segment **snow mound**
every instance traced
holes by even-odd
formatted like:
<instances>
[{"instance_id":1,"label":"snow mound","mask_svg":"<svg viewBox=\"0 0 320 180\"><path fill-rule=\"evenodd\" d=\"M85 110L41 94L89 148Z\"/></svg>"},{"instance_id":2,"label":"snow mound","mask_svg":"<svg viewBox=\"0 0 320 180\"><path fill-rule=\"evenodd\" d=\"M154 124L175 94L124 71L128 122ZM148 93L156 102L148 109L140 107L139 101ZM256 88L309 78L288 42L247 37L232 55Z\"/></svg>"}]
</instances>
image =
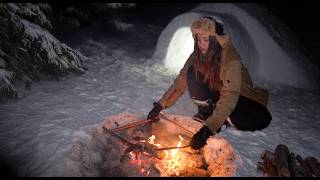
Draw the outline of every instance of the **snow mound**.
<instances>
[{"instance_id":1,"label":"snow mound","mask_svg":"<svg viewBox=\"0 0 320 180\"><path fill-rule=\"evenodd\" d=\"M254 81L265 80L280 83L300 88L310 89L314 89L318 88L318 80L316 75L320 71L308 63L307 57L295 52L299 50L298 46L294 49L285 33L281 33L274 31L270 31L267 26L271 26L264 19L276 18L277 17L267 16L263 17L259 16L259 20L255 18L255 14L260 12L252 12L248 13L246 9L233 4L228 4L220 3L218 4L201 4L189 12L176 16L165 28L159 36L156 48L153 57L156 61L162 61L167 68L177 74L193 50L194 41L191 35L190 26L194 20L202 16L211 16L223 22L225 33L230 36L233 43L240 54L242 63L247 67ZM286 41L290 46L290 51L286 48L282 48ZM249 7L251 5L241 5ZM277 42L282 41L281 45ZM277 36L277 40L273 39ZM275 36L273 33L277 33Z\"/></svg>"},{"instance_id":2,"label":"snow mound","mask_svg":"<svg viewBox=\"0 0 320 180\"><path fill-rule=\"evenodd\" d=\"M63 176L130 176L160 176L159 171L154 170L152 165L153 161L147 158L141 158L140 163L132 163L129 157L125 156L125 152L127 145L123 143L118 139L108 133L104 132L103 128L112 129L143 120L136 114L122 113L117 115L107 117L103 122L97 125L82 128L74 134L64 159L64 171ZM209 138L208 143L204 148L204 155L209 165L208 170L210 176L234 176L236 173L236 160L233 149L226 139L218 136ZM173 135L179 134L186 137L186 132L176 126L168 121L161 120L151 126L142 126L128 129L116 133L127 140L132 142L133 137L143 137L147 138L154 134L158 140L157 143L169 142L174 141ZM168 118L183 125L194 133L202 127L202 124L193 120L187 116L166 114ZM139 170L143 167L148 174L144 173ZM143 157L142 153L139 157Z\"/></svg>"}]
</instances>

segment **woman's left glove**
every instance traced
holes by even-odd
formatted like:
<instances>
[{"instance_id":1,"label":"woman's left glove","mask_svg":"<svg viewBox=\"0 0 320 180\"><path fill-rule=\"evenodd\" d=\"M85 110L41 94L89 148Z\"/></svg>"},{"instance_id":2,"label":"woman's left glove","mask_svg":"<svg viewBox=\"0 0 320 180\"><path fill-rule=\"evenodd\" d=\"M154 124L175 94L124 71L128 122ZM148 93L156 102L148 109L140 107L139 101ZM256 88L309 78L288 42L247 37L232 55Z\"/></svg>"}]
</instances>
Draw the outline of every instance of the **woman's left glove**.
<instances>
[{"instance_id":1,"label":"woman's left glove","mask_svg":"<svg viewBox=\"0 0 320 180\"><path fill-rule=\"evenodd\" d=\"M207 126L203 126L192 138L190 142L190 146L194 149L196 149L196 150L201 148L204 147L208 138L213 135L213 134Z\"/></svg>"}]
</instances>

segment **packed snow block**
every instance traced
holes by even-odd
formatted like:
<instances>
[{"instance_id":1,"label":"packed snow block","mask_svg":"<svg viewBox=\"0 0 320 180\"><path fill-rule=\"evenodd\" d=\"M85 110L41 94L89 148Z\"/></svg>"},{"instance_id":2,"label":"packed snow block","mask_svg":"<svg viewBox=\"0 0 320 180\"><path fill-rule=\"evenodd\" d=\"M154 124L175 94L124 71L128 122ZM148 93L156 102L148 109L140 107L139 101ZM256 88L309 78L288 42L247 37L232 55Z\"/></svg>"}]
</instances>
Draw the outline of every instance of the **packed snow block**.
<instances>
[{"instance_id":1,"label":"packed snow block","mask_svg":"<svg viewBox=\"0 0 320 180\"><path fill-rule=\"evenodd\" d=\"M50 14L50 6L45 4L21 4L8 3L4 4L0 4L0 22L3 26L0 30L0 64L4 70L0 75L3 82L0 87L1 90L10 87L15 91L12 85L14 81L21 81L25 83L26 87L30 88L31 83L35 80L52 79L59 79L60 76L73 72L84 72L84 62L87 58L79 52L62 43L58 40L47 30L53 27L52 26L46 15Z\"/></svg>"},{"instance_id":2,"label":"packed snow block","mask_svg":"<svg viewBox=\"0 0 320 180\"><path fill-rule=\"evenodd\" d=\"M272 15L264 16L263 12L268 10L262 8L257 11L249 13L249 10L256 7L250 7L253 5L240 5L220 3L217 4L211 3L209 4L201 4L190 11L179 15L172 19L163 30L160 35L157 42L156 48L153 55L153 59L158 62L162 62L171 72L177 74L183 66L189 56L192 52L194 47L194 41L192 37L190 28L193 21L202 16L211 16L224 24L224 31L231 39L241 57L241 61L247 68L254 81L264 80L281 83L295 87L309 89L314 89L318 88L319 76L319 69L312 65L306 55L301 52L299 48L299 44L295 44L291 43L290 38L286 37L287 32L279 32L271 29L281 30L286 29L277 26L286 26L283 24L274 24L278 27L274 27L269 23L270 19L278 19ZM290 46L289 49L284 47ZM282 45L287 43L287 46ZM257 17L263 17L258 19ZM243 8L245 6L248 8Z\"/></svg>"}]
</instances>

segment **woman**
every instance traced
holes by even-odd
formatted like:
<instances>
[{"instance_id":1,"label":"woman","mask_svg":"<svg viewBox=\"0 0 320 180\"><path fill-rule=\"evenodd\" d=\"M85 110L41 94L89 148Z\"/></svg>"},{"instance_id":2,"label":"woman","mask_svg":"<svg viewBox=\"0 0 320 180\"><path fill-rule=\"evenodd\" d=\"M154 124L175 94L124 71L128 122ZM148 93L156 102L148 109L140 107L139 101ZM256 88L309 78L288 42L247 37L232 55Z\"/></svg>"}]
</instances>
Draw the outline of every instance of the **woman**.
<instances>
[{"instance_id":1,"label":"woman","mask_svg":"<svg viewBox=\"0 0 320 180\"><path fill-rule=\"evenodd\" d=\"M228 36L223 35L223 26L219 23L208 17L203 17L193 22L191 28L192 34L195 41L194 50L184 65L175 81L158 102L154 103L154 108L148 113L148 119L155 119L158 115L160 111L173 105L184 92L188 88L191 97L198 106L198 112L194 117L205 121L204 125L192 138L190 144L192 148L198 149L203 147L210 136L219 132L222 125L232 126L239 130L250 131L260 130L267 127L270 123L272 117L270 113L266 108L269 94L266 90L258 87L253 87L251 78L247 70L240 61L240 57Z\"/></svg>"}]
</instances>

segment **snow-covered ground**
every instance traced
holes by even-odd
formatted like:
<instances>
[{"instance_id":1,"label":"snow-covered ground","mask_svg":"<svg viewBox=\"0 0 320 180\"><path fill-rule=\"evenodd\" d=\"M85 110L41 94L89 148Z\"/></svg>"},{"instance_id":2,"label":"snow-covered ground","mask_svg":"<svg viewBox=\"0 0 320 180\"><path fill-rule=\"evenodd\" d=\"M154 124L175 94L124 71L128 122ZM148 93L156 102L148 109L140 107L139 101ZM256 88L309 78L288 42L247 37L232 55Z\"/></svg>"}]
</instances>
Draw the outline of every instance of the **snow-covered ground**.
<instances>
[{"instance_id":1,"label":"snow-covered ground","mask_svg":"<svg viewBox=\"0 0 320 180\"><path fill-rule=\"evenodd\" d=\"M96 41L87 36L80 44L73 46L91 59L86 62L88 70L84 75L71 75L63 78L59 81L44 81L34 84L31 91L21 90L19 101L9 101L0 103L0 155L2 163L10 168L20 176L63 176L63 160L67 151L67 147L72 141L72 136L84 127L95 126L108 116L115 115L123 112L147 114L152 107L152 102L159 99L169 86L175 77L161 62L155 62L150 58L155 48L155 41L159 34L159 27L145 24L136 24L131 29L131 35L108 38L102 37ZM270 90L270 102L268 106L273 118L269 127L261 131L253 132L245 132L229 129L219 134L229 140L239 157L241 162L238 167L237 176L262 176L262 173L256 170L256 162L260 160L260 154L265 149L273 150L280 143L286 144L291 151L304 156L313 156L320 159L320 131L316 128L320 127L320 95L318 91L310 91L279 84L264 82L258 82ZM196 108L190 99L187 92L175 105L165 111L185 115L192 115L196 112Z\"/></svg>"}]
</instances>

